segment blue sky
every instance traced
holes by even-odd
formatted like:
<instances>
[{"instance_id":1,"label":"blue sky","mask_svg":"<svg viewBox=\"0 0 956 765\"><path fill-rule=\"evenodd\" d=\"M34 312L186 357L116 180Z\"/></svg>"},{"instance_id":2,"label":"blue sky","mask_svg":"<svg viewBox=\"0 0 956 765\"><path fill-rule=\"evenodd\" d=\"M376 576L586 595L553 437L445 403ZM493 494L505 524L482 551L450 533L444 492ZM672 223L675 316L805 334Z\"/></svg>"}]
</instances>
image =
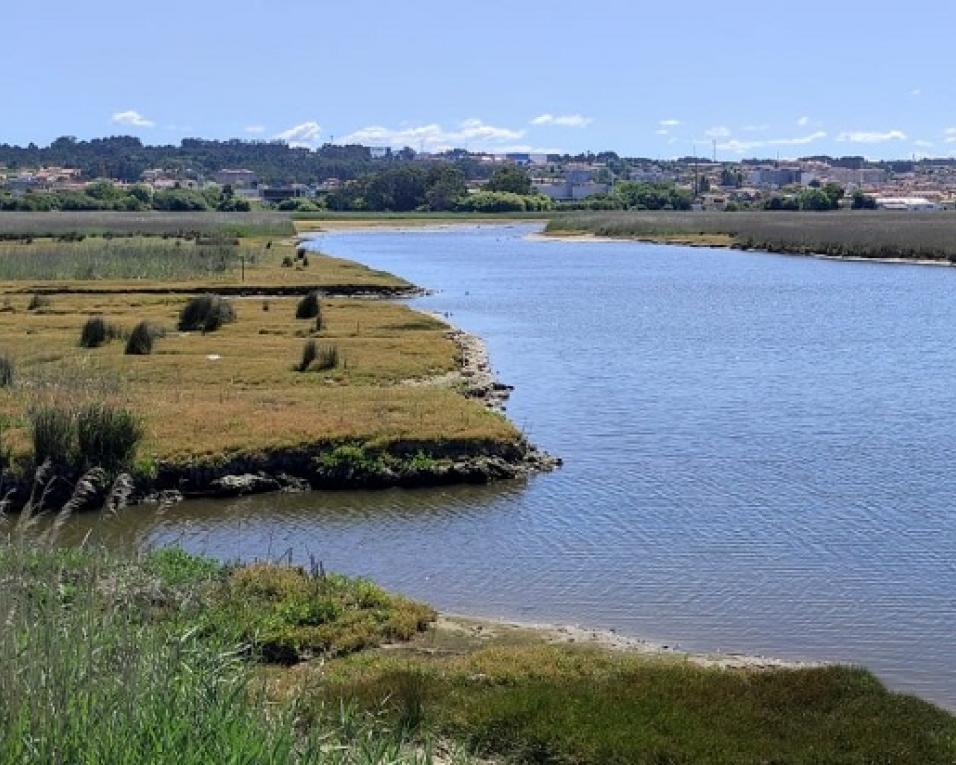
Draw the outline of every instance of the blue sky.
<instances>
[{"instance_id":1,"label":"blue sky","mask_svg":"<svg viewBox=\"0 0 956 765\"><path fill-rule=\"evenodd\" d=\"M459 145L473 150L615 150L623 154L662 157L711 153L714 138L721 158L846 154L877 158L956 155L956 67L951 61L956 2L931 0L919 3L804 0L794 3L742 0L639 3L632 0L551 0L547 3L482 2L271 0L37 0L6 3L0 15L5 65L0 70L0 142L45 144L58 136L138 135L147 143L178 142L183 136L281 138L309 145L348 140L429 150Z\"/></svg>"}]
</instances>

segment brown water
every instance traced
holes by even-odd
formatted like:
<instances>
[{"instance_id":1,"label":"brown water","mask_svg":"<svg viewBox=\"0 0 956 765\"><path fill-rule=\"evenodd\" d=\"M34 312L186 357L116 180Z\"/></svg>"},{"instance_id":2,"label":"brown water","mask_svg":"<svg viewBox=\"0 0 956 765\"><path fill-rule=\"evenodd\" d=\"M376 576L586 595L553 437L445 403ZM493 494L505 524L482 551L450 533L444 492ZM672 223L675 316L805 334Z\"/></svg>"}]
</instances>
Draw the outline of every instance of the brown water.
<instances>
[{"instance_id":1,"label":"brown water","mask_svg":"<svg viewBox=\"0 0 956 765\"><path fill-rule=\"evenodd\" d=\"M566 459L563 470L522 482L476 487L266 496L229 501L185 503L162 514L141 507L117 519L80 518L71 533L89 531L119 547L170 543L225 558L317 556L331 569L366 575L446 610L535 621L570 622L609 628L693 650L722 650L866 664L892 685L956 708L956 510L952 455L956 437L956 270L857 263L629 243L532 242L527 225L412 232L379 231L330 234L316 241L322 250L400 274L437 292L418 303L485 337L502 379L517 386L508 413L536 442Z\"/></svg>"}]
</instances>

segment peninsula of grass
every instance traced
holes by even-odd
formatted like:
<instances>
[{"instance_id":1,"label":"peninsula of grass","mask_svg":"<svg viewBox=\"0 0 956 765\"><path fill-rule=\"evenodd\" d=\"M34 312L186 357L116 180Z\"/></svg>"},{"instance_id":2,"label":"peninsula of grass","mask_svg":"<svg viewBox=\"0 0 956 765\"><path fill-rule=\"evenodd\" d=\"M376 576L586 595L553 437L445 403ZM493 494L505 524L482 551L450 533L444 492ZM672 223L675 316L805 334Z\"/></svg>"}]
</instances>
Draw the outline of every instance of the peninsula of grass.
<instances>
[{"instance_id":1,"label":"peninsula of grass","mask_svg":"<svg viewBox=\"0 0 956 765\"><path fill-rule=\"evenodd\" d=\"M725 212L672 212L616 211L565 214L550 221L545 233L555 236L587 235L601 237L624 238L663 243L759 250L786 254L817 255L841 258L915 261L949 264L956 263L956 216L946 212L925 213L878 211L792 212L763 211Z\"/></svg>"},{"instance_id":2,"label":"peninsula of grass","mask_svg":"<svg viewBox=\"0 0 956 765\"><path fill-rule=\"evenodd\" d=\"M20 524L8 530L13 538L0 548L0 742L1 762L271 763L275 765L457 763L696 764L912 763L948 765L956 759L956 718L926 702L888 691L865 670L840 666L789 668L705 666L696 657L613 650L596 645L555 643L553 632L437 616L431 608L385 591L371 582L327 573L317 561L307 569L273 564L227 565L170 548L125 557L95 548L54 548Z\"/></svg>"},{"instance_id":3,"label":"peninsula of grass","mask_svg":"<svg viewBox=\"0 0 956 765\"><path fill-rule=\"evenodd\" d=\"M459 348L446 324L399 303L329 295L390 296L414 291L412 285L387 273L301 249L294 241L252 237L233 241L135 236L64 241L47 237L0 243L0 353L9 360L11 385L0 386L0 450L7 477L27 479L37 460L34 412L52 406L73 413L90 401L103 401L140 419L143 433L133 465L140 490L178 489L187 494L213 492L216 480L234 474L268 474L256 489L280 488L275 476L290 476L318 486L368 486L485 480L512 475L529 450L523 438L506 419L466 393Z\"/></svg>"}]
</instances>

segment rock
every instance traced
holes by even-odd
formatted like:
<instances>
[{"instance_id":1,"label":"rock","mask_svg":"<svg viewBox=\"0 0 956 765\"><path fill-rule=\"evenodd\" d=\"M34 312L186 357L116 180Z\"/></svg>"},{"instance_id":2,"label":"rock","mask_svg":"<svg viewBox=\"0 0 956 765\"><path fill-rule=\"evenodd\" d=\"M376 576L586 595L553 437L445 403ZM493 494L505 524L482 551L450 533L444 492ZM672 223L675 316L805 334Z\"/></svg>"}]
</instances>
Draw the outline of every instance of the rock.
<instances>
[{"instance_id":1,"label":"rock","mask_svg":"<svg viewBox=\"0 0 956 765\"><path fill-rule=\"evenodd\" d=\"M209 484L210 492L219 497L234 497L249 494L277 491L281 488L279 481L274 478L259 474L228 475L212 480Z\"/></svg>"},{"instance_id":2,"label":"rock","mask_svg":"<svg viewBox=\"0 0 956 765\"><path fill-rule=\"evenodd\" d=\"M127 506L134 491L135 485L132 476L127 473L120 473L114 481L105 500L104 507L107 511L114 513L118 512Z\"/></svg>"},{"instance_id":3,"label":"rock","mask_svg":"<svg viewBox=\"0 0 956 765\"><path fill-rule=\"evenodd\" d=\"M311 487L308 481L285 473L281 473L276 476L281 492L290 493L299 493L309 491Z\"/></svg>"}]
</instances>

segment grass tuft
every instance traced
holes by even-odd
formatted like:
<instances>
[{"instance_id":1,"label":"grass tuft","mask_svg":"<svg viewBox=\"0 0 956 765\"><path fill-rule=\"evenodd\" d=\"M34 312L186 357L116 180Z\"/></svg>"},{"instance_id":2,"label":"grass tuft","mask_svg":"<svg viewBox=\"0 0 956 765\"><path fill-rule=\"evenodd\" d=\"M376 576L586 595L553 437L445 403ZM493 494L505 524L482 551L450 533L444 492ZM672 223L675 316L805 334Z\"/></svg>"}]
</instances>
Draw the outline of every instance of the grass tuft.
<instances>
[{"instance_id":1,"label":"grass tuft","mask_svg":"<svg viewBox=\"0 0 956 765\"><path fill-rule=\"evenodd\" d=\"M37 311L46 310L50 308L52 304L51 300L48 296L36 293L32 295L27 308L28 311Z\"/></svg>"},{"instance_id":2,"label":"grass tuft","mask_svg":"<svg viewBox=\"0 0 956 765\"><path fill-rule=\"evenodd\" d=\"M125 355L149 355L152 353L155 341L164 336L165 332L162 328L148 321L141 321L134 328L130 334L125 349Z\"/></svg>"},{"instance_id":3,"label":"grass tuft","mask_svg":"<svg viewBox=\"0 0 956 765\"><path fill-rule=\"evenodd\" d=\"M208 294L191 298L181 310L178 325L179 331L193 331L198 330L204 333L213 332L221 328L223 324L235 321L236 315L232 302L213 294Z\"/></svg>"},{"instance_id":4,"label":"grass tuft","mask_svg":"<svg viewBox=\"0 0 956 765\"><path fill-rule=\"evenodd\" d=\"M101 315L96 315L87 319L81 331L80 346L87 348L96 348L104 345L114 339L121 336L119 328L109 322Z\"/></svg>"},{"instance_id":5,"label":"grass tuft","mask_svg":"<svg viewBox=\"0 0 956 765\"><path fill-rule=\"evenodd\" d=\"M143 427L139 419L132 412L102 403L94 403L81 407L76 416L77 452L81 457L85 467L100 467L111 473L133 464L137 447L144 435Z\"/></svg>"},{"instance_id":6,"label":"grass tuft","mask_svg":"<svg viewBox=\"0 0 956 765\"><path fill-rule=\"evenodd\" d=\"M0 354L0 388L7 388L12 386L15 378L15 366L12 358L6 354Z\"/></svg>"},{"instance_id":7,"label":"grass tuft","mask_svg":"<svg viewBox=\"0 0 956 765\"><path fill-rule=\"evenodd\" d=\"M300 299L296 308L296 319L307 319L320 318L321 314L321 306L318 292L313 290Z\"/></svg>"}]
</instances>

